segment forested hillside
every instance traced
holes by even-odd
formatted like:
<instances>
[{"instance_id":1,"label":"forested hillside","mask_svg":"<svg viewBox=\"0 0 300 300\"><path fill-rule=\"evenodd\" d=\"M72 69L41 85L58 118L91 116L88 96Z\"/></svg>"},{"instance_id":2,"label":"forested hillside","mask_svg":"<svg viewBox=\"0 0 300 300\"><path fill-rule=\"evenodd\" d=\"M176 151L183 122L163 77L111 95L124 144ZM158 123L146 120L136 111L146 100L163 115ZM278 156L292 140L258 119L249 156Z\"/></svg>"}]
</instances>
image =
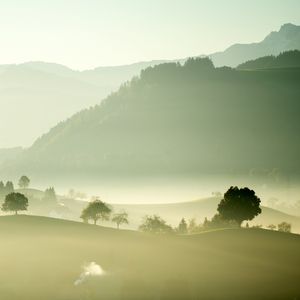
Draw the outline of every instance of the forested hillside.
<instances>
[{"instance_id":1,"label":"forested hillside","mask_svg":"<svg viewBox=\"0 0 300 300\"><path fill-rule=\"evenodd\" d=\"M140 77L123 86L99 105L80 112L55 127L51 131L40 138L15 162L4 165L2 171L35 174L45 173L62 175L71 173L82 177L123 174L141 175L146 174L186 174L248 172L256 168L277 169L286 172L297 172L299 165L298 157L300 148L299 136L300 88L300 70L293 69L257 71L241 71L228 68L215 68L208 58L188 60L183 66L176 63L170 63L148 68L142 72Z\"/></svg>"},{"instance_id":2,"label":"forested hillside","mask_svg":"<svg viewBox=\"0 0 300 300\"><path fill-rule=\"evenodd\" d=\"M241 70L267 69L278 68L300 68L300 51L296 50L292 51L283 52L277 56L273 56L273 55L263 57L253 60L251 60L239 65L237 68Z\"/></svg>"}]
</instances>

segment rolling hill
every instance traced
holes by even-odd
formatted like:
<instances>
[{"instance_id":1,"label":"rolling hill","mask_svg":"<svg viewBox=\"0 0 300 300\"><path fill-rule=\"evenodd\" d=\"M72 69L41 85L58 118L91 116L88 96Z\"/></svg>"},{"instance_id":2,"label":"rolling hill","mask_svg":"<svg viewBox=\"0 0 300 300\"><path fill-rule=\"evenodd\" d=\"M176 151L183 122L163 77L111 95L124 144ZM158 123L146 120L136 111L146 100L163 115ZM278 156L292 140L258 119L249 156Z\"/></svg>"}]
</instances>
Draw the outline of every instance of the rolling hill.
<instances>
[{"instance_id":1,"label":"rolling hill","mask_svg":"<svg viewBox=\"0 0 300 300\"><path fill-rule=\"evenodd\" d=\"M3 147L20 145L28 147L39 136L61 121L69 117L73 114L83 109L99 103L104 98L112 92L118 89L120 85L139 73L143 68L160 63L160 61L153 61L149 62L142 62L135 64L116 67L100 67L93 70L77 71L59 64L42 62L30 62L17 65L0 65L0 104L5 108L0 111L0 129L0 134L2 138L0 142L0 148ZM11 123L11 119L16 120ZM30 113L23 114L25 111Z\"/></svg>"},{"instance_id":2,"label":"rolling hill","mask_svg":"<svg viewBox=\"0 0 300 300\"><path fill-rule=\"evenodd\" d=\"M300 239L298 235L280 233L257 229L242 229L220 230L187 236L153 236L131 231L118 230L68 221L39 217L14 216L10 217L0 217L0 263L2 267L0 274L0 291L2 300L14 300L18 299L31 300L43 299L47 300L84 299L121 299L125 300L142 299L220 299L295 299L299 296L298 279L300 275L299 260ZM84 271L83 266L91 262L99 265L103 270L100 275L94 276Z\"/></svg>"},{"instance_id":3,"label":"rolling hill","mask_svg":"<svg viewBox=\"0 0 300 300\"><path fill-rule=\"evenodd\" d=\"M124 211L128 212L130 224L122 226L128 229L137 229L146 215L159 215L175 228L183 217L187 220L195 218L198 223L202 223L205 217L210 219L216 214L218 204L220 201L220 197L211 197L209 198L204 198L192 201L174 203L158 204L111 204L114 213ZM44 192L34 189L28 189L22 190L20 189L16 191L25 194L29 199L29 214L47 216L54 216L58 218L81 221L80 216L83 209L87 205L87 201L76 200L62 196L58 196L58 205L49 207L43 203ZM300 234L300 217L291 215L262 205L262 214L258 216L251 222L248 223L251 225L263 225L265 228L271 224L277 225L284 221L292 224L292 232ZM103 222L107 226L115 227L115 224L108 222Z\"/></svg>"},{"instance_id":4,"label":"rolling hill","mask_svg":"<svg viewBox=\"0 0 300 300\"><path fill-rule=\"evenodd\" d=\"M113 205L114 211L120 211L124 210L129 213L131 223L128 227L136 229L140 225L142 220L145 215L151 215L156 214L164 218L167 222L173 226L178 226L179 222L183 217L187 220L194 218L196 219L198 223L202 223L205 217L210 219L216 214L218 205L220 201L220 198L208 198L206 199L201 199L187 202L166 204L151 204L147 205L143 204L130 204L126 205L122 204L117 205ZM293 216L271 208L262 205L262 214L256 217L253 221L249 222L250 225L262 225L266 227L271 224L275 224L276 225L284 221L292 224L292 230L296 233L300 233L300 216Z\"/></svg>"}]
</instances>

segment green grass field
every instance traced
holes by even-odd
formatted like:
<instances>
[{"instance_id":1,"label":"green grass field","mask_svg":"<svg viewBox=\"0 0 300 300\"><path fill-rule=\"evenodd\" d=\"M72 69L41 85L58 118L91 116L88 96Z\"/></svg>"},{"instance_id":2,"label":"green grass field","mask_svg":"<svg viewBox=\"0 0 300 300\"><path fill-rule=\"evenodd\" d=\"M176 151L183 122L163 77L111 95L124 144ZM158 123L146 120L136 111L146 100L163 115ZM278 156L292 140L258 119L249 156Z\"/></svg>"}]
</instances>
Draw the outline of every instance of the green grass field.
<instances>
[{"instance_id":1,"label":"green grass field","mask_svg":"<svg viewBox=\"0 0 300 300\"><path fill-rule=\"evenodd\" d=\"M274 299L300 299L299 283L300 273L300 236L258 229L226 229L185 236L153 236L133 231L119 230L57 219L20 215L20 216L0 216L0 300L20 299L24 300L89 299L137 299ZM82 270L83 264L95 261L107 272L102 276L88 277L82 284L74 285Z\"/></svg>"}]
</instances>

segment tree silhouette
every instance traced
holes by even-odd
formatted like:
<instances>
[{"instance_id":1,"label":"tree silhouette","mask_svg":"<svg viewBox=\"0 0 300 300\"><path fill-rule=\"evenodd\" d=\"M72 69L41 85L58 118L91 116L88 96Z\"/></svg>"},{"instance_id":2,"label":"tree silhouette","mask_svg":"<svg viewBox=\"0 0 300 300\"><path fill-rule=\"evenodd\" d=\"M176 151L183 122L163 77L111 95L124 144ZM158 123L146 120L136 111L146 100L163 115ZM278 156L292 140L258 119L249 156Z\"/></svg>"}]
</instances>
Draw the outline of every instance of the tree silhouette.
<instances>
[{"instance_id":1,"label":"tree silhouette","mask_svg":"<svg viewBox=\"0 0 300 300\"><path fill-rule=\"evenodd\" d=\"M5 187L5 191L6 195L14 192L14 186L12 182L11 181L7 181Z\"/></svg>"},{"instance_id":2,"label":"tree silhouette","mask_svg":"<svg viewBox=\"0 0 300 300\"><path fill-rule=\"evenodd\" d=\"M270 224L266 227L271 230L275 230L276 229L276 225L272 224Z\"/></svg>"},{"instance_id":3,"label":"tree silhouette","mask_svg":"<svg viewBox=\"0 0 300 300\"><path fill-rule=\"evenodd\" d=\"M46 189L44 193L43 200L45 202L49 205L55 205L57 203L57 199L56 194L54 187L50 187Z\"/></svg>"},{"instance_id":4,"label":"tree silhouette","mask_svg":"<svg viewBox=\"0 0 300 300\"><path fill-rule=\"evenodd\" d=\"M182 218L178 226L178 233L182 234L186 234L188 231L188 227L186 222L184 218Z\"/></svg>"},{"instance_id":5,"label":"tree silhouette","mask_svg":"<svg viewBox=\"0 0 300 300\"><path fill-rule=\"evenodd\" d=\"M0 181L0 199L4 199L6 195L7 195L14 192L14 186L12 182L11 181L7 181L5 185L3 182L4 181Z\"/></svg>"},{"instance_id":6,"label":"tree silhouette","mask_svg":"<svg viewBox=\"0 0 300 300\"><path fill-rule=\"evenodd\" d=\"M146 232L155 233L172 233L173 231L172 227L170 225L166 224L166 221L162 219L162 218L156 215L152 215L154 216L145 216L145 217L142 224L139 226L139 230Z\"/></svg>"},{"instance_id":7,"label":"tree silhouette","mask_svg":"<svg viewBox=\"0 0 300 300\"><path fill-rule=\"evenodd\" d=\"M286 222L281 222L283 223L278 224L278 231L283 232L285 232L290 233L291 231L291 224Z\"/></svg>"},{"instance_id":8,"label":"tree silhouette","mask_svg":"<svg viewBox=\"0 0 300 300\"><path fill-rule=\"evenodd\" d=\"M28 204L28 200L25 195L24 195L20 193L9 193L5 198L5 200L2 206L2 210L5 211L11 211L15 212L16 216L18 213L18 211L22 211L27 210Z\"/></svg>"},{"instance_id":9,"label":"tree silhouette","mask_svg":"<svg viewBox=\"0 0 300 300\"><path fill-rule=\"evenodd\" d=\"M23 175L19 180L18 184L20 188L27 188L29 186L30 182L30 180L27 176Z\"/></svg>"},{"instance_id":10,"label":"tree silhouette","mask_svg":"<svg viewBox=\"0 0 300 300\"><path fill-rule=\"evenodd\" d=\"M82 218L84 222L88 222L89 219L93 220L95 225L96 225L97 221L100 220L109 220L112 209L105 203L100 200L95 200L91 202L90 202L87 207L83 210L81 215L80 218Z\"/></svg>"},{"instance_id":11,"label":"tree silhouette","mask_svg":"<svg viewBox=\"0 0 300 300\"><path fill-rule=\"evenodd\" d=\"M122 212L120 213L114 214L113 219L112 217L112 222L116 223L118 230L120 226L122 224L127 224L129 223L128 218L128 213L124 212Z\"/></svg>"},{"instance_id":12,"label":"tree silhouette","mask_svg":"<svg viewBox=\"0 0 300 300\"><path fill-rule=\"evenodd\" d=\"M240 226L244 220L252 220L256 216L261 213L260 203L260 199L256 196L254 191L246 187L240 189L237 187L230 187L228 191L224 195L224 197L221 201L218 206L218 211L220 216L223 220L234 221Z\"/></svg>"}]
</instances>

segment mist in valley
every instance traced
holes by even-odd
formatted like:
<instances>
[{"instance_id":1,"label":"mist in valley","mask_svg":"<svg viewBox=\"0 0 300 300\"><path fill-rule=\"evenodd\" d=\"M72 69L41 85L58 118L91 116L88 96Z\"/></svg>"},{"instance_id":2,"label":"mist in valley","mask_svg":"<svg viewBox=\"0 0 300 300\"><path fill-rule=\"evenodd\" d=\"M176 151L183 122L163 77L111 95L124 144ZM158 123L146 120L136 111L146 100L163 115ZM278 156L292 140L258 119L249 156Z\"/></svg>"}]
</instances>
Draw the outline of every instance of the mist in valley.
<instances>
[{"instance_id":1,"label":"mist in valley","mask_svg":"<svg viewBox=\"0 0 300 300\"><path fill-rule=\"evenodd\" d=\"M3 32L1 40L0 79L0 300L97 300L230 300L294 300L299 299L300 257L300 122L300 3L293 0L261 2L257 0L237 1L180 1L174 0L125 2L121 0L105 1L10 1L0 2L0 15Z\"/></svg>"}]
</instances>

